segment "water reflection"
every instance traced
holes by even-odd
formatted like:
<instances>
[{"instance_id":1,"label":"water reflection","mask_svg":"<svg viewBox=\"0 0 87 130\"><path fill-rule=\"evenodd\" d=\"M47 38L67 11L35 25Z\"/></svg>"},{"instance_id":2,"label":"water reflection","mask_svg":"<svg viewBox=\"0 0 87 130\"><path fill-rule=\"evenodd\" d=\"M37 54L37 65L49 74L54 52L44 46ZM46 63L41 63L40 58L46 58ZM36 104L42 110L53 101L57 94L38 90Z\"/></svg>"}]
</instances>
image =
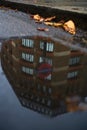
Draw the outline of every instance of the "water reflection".
<instances>
[{"instance_id":1,"label":"water reflection","mask_svg":"<svg viewBox=\"0 0 87 130\"><path fill-rule=\"evenodd\" d=\"M34 37L26 37L22 38L12 39L6 41L2 44L1 53L1 62L3 70L6 75L9 82L11 83L12 87L16 94L19 100L23 106L31 109L40 113L51 116L55 116L66 112L72 111L83 110L87 110L86 99L87 101L86 95L87 97L87 86L86 88L87 80L87 54L78 50L71 49L70 47L62 45L62 44L55 41L50 38L37 36L32 36Z\"/></svg>"}]
</instances>

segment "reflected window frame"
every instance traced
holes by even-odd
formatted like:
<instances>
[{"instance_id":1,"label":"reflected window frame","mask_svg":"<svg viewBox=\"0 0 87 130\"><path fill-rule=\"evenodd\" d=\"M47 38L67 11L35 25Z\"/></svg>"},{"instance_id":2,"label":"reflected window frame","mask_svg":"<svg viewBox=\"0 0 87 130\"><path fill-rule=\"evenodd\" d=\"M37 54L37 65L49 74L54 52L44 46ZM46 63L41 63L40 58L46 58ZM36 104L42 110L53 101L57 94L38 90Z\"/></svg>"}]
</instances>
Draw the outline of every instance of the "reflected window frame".
<instances>
[{"instance_id":1,"label":"reflected window frame","mask_svg":"<svg viewBox=\"0 0 87 130\"><path fill-rule=\"evenodd\" d=\"M22 41L22 46L32 48L34 48L34 40L30 39L23 38Z\"/></svg>"},{"instance_id":2,"label":"reflected window frame","mask_svg":"<svg viewBox=\"0 0 87 130\"><path fill-rule=\"evenodd\" d=\"M69 64L70 66L75 65L80 63L80 57L78 56L76 57L71 57L69 60Z\"/></svg>"},{"instance_id":3,"label":"reflected window frame","mask_svg":"<svg viewBox=\"0 0 87 130\"><path fill-rule=\"evenodd\" d=\"M68 72L67 78L70 79L77 78L78 74L78 71L71 71L73 72Z\"/></svg>"},{"instance_id":4,"label":"reflected window frame","mask_svg":"<svg viewBox=\"0 0 87 130\"><path fill-rule=\"evenodd\" d=\"M48 52L53 52L54 50L54 43L42 41L40 41L40 49L42 50L46 49L44 50Z\"/></svg>"},{"instance_id":5,"label":"reflected window frame","mask_svg":"<svg viewBox=\"0 0 87 130\"><path fill-rule=\"evenodd\" d=\"M32 54L22 52L21 54L21 58L24 60L28 61L29 62L34 62L34 55Z\"/></svg>"},{"instance_id":6,"label":"reflected window frame","mask_svg":"<svg viewBox=\"0 0 87 130\"><path fill-rule=\"evenodd\" d=\"M34 74L34 69L28 67L22 66L21 70L23 70L21 71L27 74L32 75Z\"/></svg>"}]
</instances>

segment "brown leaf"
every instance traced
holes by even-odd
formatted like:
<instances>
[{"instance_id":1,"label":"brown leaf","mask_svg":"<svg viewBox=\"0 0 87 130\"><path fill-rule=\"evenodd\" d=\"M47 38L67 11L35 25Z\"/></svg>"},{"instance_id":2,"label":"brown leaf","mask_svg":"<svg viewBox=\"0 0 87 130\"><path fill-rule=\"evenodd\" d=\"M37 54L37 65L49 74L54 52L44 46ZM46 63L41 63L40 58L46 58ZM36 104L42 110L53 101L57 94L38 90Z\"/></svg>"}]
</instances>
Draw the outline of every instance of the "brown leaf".
<instances>
[{"instance_id":1,"label":"brown leaf","mask_svg":"<svg viewBox=\"0 0 87 130\"><path fill-rule=\"evenodd\" d=\"M45 25L53 26L53 22L44 22Z\"/></svg>"},{"instance_id":2,"label":"brown leaf","mask_svg":"<svg viewBox=\"0 0 87 130\"><path fill-rule=\"evenodd\" d=\"M57 17L55 16L47 18L44 20L46 22L51 21Z\"/></svg>"},{"instance_id":3,"label":"brown leaf","mask_svg":"<svg viewBox=\"0 0 87 130\"><path fill-rule=\"evenodd\" d=\"M53 25L54 27L58 27L63 26L63 24L59 22L58 23L54 23Z\"/></svg>"},{"instance_id":4,"label":"brown leaf","mask_svg":"<svg viewBox=\"0 0 87 130\"><path fill-rule=\"evenodd\" d=\"M34 15L31 15L31 19L32 18L37 22L43 22L44 20L45 19L38 14Z\"/></svg>"},{"instance_id":5,"label":"brown leaf","mask_svg":"<svg viewBox=\"0 0 87 130\"><path fill-rule=\"evenodd\" d=\"M36 20L40 20L41 17L37 14L33 16L33 19Z\"/></svg>"},{"instance_id":6,"label":"brown leaf","mask_svg":"<svg viewBox=\"0 0 87 130\"><path fill-rule=\"evenodd\" d=\"M59 23L51 22L44 22L45 25L57 27L63 26L63 23L57 22Z\"/></svg>"},{"instance_id":7,"label":"brown leaf","mask_svg":"<svg viewBox=\"0 0 87 130\"><path fill-rule=\"evenodd\" d=\"M74 22L72 20L68 20L70 21L65 22L63 26L64 29L68 32L72 34L75 34L76 32L76 30Z\"/></svg>"},{"instance_id":8,"label":"brown leaf","mask_svg":"<svg viewBox=\"0 0 87 130\"><path fill-rule=\"evenodd\" d=\"M39 28L41 27L37 28L37 30L42 31L49 31L49 29L47 28Z\"/></svg>"}]
</instances>

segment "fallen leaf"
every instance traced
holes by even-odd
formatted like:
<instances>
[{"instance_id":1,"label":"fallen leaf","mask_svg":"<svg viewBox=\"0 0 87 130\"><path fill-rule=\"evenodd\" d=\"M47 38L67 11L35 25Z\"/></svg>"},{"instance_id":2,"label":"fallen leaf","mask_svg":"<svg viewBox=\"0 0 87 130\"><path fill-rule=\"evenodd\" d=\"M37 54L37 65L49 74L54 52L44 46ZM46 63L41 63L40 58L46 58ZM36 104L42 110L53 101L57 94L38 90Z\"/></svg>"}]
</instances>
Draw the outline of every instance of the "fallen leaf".
<instances>
[{"instance_id":1,"label":"fallen leaf","mask_svg":"<svg viewBox=\"0 0 87 130\"><path fill-rule=\"evenodd\" d=\"M44 22L45 25L53 26L56 27L63 26L64 22L64 20L62 20L58 22Z\"/></svg>"},{"instance_id":2,"label":"fallen leaf","mask_svg":"<svg viewBox=\"0 0 87 130\"><path fill-rule=\"evenodd\" d=\"M56 16L54 16L52 17L47 18L43 21L47 22L52 20L56 18Z\"/></svg>"},{"instance_id":3,"label":"fallen leaf","mask_svg":"<svg viewBox=\"0 0 87 130\"><path fill-rule=\"evenodd\" d=\"M74 22L72 20L68 20L70 21L65 22L63 26L64 29L68 32L72 34L75 34L76 32L76 30Z\"/></svg>"},{"instance_id":4,"label":"fallen leaf","mask_svg":"<svg viewBox=\"0 0 87 130\"><path fill-rule=\"evenodd\" d=\"M34 22L41 23L43 22L45 25L56 27L60 27L64 28L64 30L74 35L76 32L76 28L74 22L71 20L70 20L66 22L63 21L65 20L62 20L58 22L52 22L50 21L56 18L56 16L45 18L42 17L38 14L34 14L36 15L31 15L31 17L36 21ZM37 28L37 30L42 31L49 31L49 29L47 28Z\"/></svg>"},{"instance_id":5,"label":"fallen leaf","mask_svg":"<svg viewBox=\"0 0 87 130\"><path fill-rule=\"evenodd\" d=\"M33 16L33 19L36 20L40 20L41 17L37 14Z\"/></svg>"},{"instance_id":6,"label":"fallen leaf","mask_svg":"<svg viewBox=\"0 0 87 130\"><path fill-rule=\"evenodd\" d=\"M42 18L39 19L34 21L37 23L41 23L45 20Z\"/></svg>"},{"instance_id":7,"label":"fallen leaf","mask_svg":"<svg viewBox=\"0 0 87 130\"><path fill-rule=\"evenodd\" d=\"M49 26L53 26L53 22L44 22L44 24Z\"/></svg>"},{"instance_id":8,"label":"fallen leaf","mask_svg":"<svg viewBox=\"0 0 87 130\"><path fill-rule=\"evenodd\" d=\"M44 20L45 19L38 14L34 15L31 15L31 19L32 18L37 22L43 22Z\"/></svg>"},{"instance_id":9,"label":"fallen leaf","mask_svg":"<svg viewBox=\"0 0 87 130\"><path fill-rule=\"evenodd\" d=\"M47 28L39 28L41 27L37 28L37 30L42 31L49 31L49 29Z\"/></svg>"},{"instance_id":10,"label":"fallen leaf","mask_svg":"<svg viewBox=\"0 0 87 130\"><path fill-rule=\"evenodd\" d=\"M59 22L58 23L54 23L53 25L54 27L58 27L63 26L63 24Z\"/></svg>"}]
</instances>

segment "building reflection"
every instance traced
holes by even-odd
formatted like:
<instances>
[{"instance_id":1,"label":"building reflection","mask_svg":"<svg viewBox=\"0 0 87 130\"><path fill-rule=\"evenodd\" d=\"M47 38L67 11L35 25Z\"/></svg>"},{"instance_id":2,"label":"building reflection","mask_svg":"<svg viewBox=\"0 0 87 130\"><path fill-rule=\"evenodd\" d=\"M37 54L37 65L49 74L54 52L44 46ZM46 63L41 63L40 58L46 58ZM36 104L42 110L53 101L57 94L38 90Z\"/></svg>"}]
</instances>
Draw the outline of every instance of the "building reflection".
<instances>
[{"instance_id":1,"label":"building reflection","mask_svg":"<svg viewBox=\"0 0 87 130\"><path fill-rule=\"evenodd\" d=\"M84 53L78 50L73 49L67 46L62 45L62 44L55 41L50 38L38 36L35 36L31 37L26 37L22 38L12 39L6 41L2 44L1 55L1 62L3 70L12 86L16 94L22 105L26 107L47 115L51 116L55 116L69 111L74 111L78 110L78 105L82 99L86 96L86 89L87 91L86 85L87 79L86 81L87 73L86 75L87 69L87 54Z\"/></svg>"}]
</instances>

